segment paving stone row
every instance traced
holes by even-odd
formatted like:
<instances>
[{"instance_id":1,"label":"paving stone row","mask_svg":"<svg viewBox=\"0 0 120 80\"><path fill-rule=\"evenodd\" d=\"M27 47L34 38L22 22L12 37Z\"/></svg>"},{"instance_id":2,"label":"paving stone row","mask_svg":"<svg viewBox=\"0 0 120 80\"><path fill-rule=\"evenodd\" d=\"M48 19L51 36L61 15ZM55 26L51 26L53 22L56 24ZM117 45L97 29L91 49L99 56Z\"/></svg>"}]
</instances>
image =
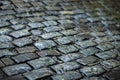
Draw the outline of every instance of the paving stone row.
<instances>
[{"instance_id":1,"label":"paving stone row","mask_svg":"<svg viewBox=\"0 0 120 80\"><path fill-rule=\"evenodd\" d=\"M51 0L1 0L0 3L0 80L119 80L120 78L120 38L120 17L119 0L110 1L108 0Z\"/></svg>"}]
</instances>

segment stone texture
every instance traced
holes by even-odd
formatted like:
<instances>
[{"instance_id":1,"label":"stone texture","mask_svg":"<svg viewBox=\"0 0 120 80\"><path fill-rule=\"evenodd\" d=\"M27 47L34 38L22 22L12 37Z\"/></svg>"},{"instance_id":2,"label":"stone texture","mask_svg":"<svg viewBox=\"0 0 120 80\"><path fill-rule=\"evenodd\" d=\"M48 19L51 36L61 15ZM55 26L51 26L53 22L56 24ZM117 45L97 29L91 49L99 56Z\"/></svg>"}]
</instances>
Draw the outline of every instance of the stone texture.
<instances>
[{"instance_id":1,"label":"stone texture","mask_svg":"<svg viewBox=\"0 0 120 80\"><path fill-rule=\"evenodd\" d=\"M31 70L31 66L30 68L27 64L17 64L19 65L15 65L9 66L4 68L3 71L9 76L21 73L26 72L30 70Z\"/></svg>"},{"instance_id":2,"label":"stone texture","mask_svg":"<svg viewBox=\"0 0 120 80\"><path fill-rule=\"evenodd\" d=\"M34 80L38 79L52 75L54 73L48 68L43 68L35 70L22 74L26 77L26 78L30 80Z\"/></svg>"},{"instance_id":3,"label":"stone texture","mask_svg":"<svg viewBox=\"0 0 120 80\"><path fill-rule=\"evenodd\" d=\"M58 24L56 21L47 21L42 23L46 26L54 26Z\"/></svg>"},{"instance_id":4,"label":"stone texture","mask_svg":"<svg viewBox=\"0 0 120 80\"><path fill-rule=\"evenodd\" d=\"M14 61L12 59L8 58L3 58L1 59L4 64L6 65L10 65L14 64Z\"/></svg>"},{"instance_id":5,"label":"stone texture","mask_svg":"<svg viewBox=\"0 0 120 80\"><path fill-rule=\"evenodd\" d=\"M0 49L4 49L9 48L7 49L14 48L14 45L10 42L0 42L1 46L0 45Z\"/></svg>"},{"instance_id":6,"label":"stone texture","mask_svg":"<svg viewBox=\"0 0 120 80\"><path fill-rule=\"evenodd\" d=\"M47 32L53 32L62 30L63 29L57 26L51 26L49 27L45 27L43 30Z\"/></svg>"},{"instance_id":7,"label":"stone texture","mask_svg":"<svg viewBox=\"0 0 120 80\"><path fill-rule=\"evenodd\" d=\"M81 74L75 71L71 71L58 75L56 75L52 76L52 79L55 80L74 80L78 79L82 77Z\"/></svg>"},{"instance_id":8,"label":"stone texture","mask_svg":"<svg viewBox=\"0 0 120 80\"><path fill-rule=\"evenodd\" d=\"M77 34L77 31L73 30L69 29L71 30L65 30L60 32L65 35L67 35L65 36Z\"/></svg>"},{"instance_id":9,"label":"stone texture","mask_svg":"<svg viewBox=\"0 0 120 80\"><path fill-rule=\"evenodd\" d=\"M74 70L75 69L80 68L80 65L78 63L74 62L68 62L64 63L52 66L52 70L53 68L58 74L63 73L66 71Z\"/></svg>"},{"instance_id":10,"label":"stone texture","mask_svg":"<svg viewBox=\"0 0 120 80\"><path fill-rule=\"evenodd\" d=\"M5 34L9 34L12 30L13 29L5 28L1 28L0 30L0 34L3 34L1 35Z\"/></svg>"},{"instance_id":11,"label":"stone texture","mask_svg":"<svg viewBox=\"0 0 120 80\"><path fill-rule=\"evenodd\" d=\"M28 25L29 25L31 29L44 27L45 26L41 23L34 22L36 23L28 23Z\"/></svg>"},{"instance_id":12,"label":"stone texture","mask_svg":"<svg viewBox=\"0 0 120 80\"><path fill-rule=\"evenodd\" d=\"M33 60L28 62L33 68L37 69L43 67L52 65L56 63L52 58L48 57L41 57L41 58Z\"/></svg>"},{"instance_id":13,"label":"stone texture","mask_svg":"<svg viewBox=\"0 0 120 80\"><path fill-rule=\"evenodd\" d=\"M25 25L19 24L17 25L12 25L11 27L16 30L24 29L25 27Z\"/></svg>"},{"instance_id":14,"label":"stone texture","mask_svg":"<svg viewBox=\"0 0 120 80\"><path fill-rule=\"evenodd\" d=\"M80 80L107 80L105 78L99 77L89 77L91 78L86 78Z\"/></svg>"},{"instance_id":15,"label":"stone texture","mask_svg":"<svg viewBox=\"0 0 120 80\"><path fill-rule=\"evenodd\" d=\"M50 48L57 45L56 44L54 41L50 40L45 40L43 41L39 41L33 44L40 50L47 48Z\"/></svg>"},{"instance_id":16,"label":"stone texture","mask_svg":"<svg viewBox=\"0 0 120 80\"><path fill-rule=\"evenodd\" d=\"M10 36L2 35L0 37L0 42L7 42L12 41L12 38Z\"/></svg>"}]
</instances>

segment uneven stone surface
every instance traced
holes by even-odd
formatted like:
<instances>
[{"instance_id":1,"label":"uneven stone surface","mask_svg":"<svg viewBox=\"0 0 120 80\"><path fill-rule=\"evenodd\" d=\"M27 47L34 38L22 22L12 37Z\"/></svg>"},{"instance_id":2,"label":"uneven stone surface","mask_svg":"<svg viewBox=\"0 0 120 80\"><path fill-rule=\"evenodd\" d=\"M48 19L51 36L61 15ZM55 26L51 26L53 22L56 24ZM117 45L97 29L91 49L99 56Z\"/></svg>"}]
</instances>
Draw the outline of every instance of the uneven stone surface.
<instances>
[{"instance_id":1,"label":"uneven stone surface","mask_svg":"<svg viewBox=\"0 0 120 80\"><path fill-rule=\"evenodd\" d=\"M119 80L120 78L120 38L120 9L119 0L61 0L0 0L0 80Z\"/></svg>"}]
</instances>

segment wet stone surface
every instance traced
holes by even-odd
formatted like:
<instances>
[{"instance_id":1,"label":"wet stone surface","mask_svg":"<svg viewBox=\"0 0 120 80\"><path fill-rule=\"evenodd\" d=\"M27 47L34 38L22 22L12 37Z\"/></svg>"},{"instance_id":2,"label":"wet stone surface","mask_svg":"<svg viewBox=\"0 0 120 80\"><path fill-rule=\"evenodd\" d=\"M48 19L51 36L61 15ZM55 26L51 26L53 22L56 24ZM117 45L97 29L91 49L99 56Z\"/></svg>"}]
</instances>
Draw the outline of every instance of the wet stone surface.
<instances>
[{"instance_id":1,"label":"wet stone surface","mask_svg":"<svg viewBox=\"0 0 120 80\"><path fill-rule=\"evenodd\" d=\"M0 80L119 80L120 78L120 49L120 17L119 0L110 0L112 1L106 0L0 0Z\"/></svg>"}]
</instances>

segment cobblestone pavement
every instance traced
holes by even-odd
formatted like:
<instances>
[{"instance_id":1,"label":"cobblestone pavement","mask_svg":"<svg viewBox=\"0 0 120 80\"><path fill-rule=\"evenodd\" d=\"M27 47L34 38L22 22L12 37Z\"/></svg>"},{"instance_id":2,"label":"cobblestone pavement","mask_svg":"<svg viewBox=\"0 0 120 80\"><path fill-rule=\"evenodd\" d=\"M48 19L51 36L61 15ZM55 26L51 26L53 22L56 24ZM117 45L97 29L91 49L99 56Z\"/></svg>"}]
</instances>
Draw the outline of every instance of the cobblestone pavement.
<instances>
[{"instance_id":1,"label":"cobblestone pavement","mask_svg":"<svg viewBox=\"0 0 120 80\"><path fill-rule=\"evenodd\" d=\"M0 80L120 80L120 23L120 8L119 10L120 4L119 0L0 0Z\"/></svg>"}]
</instances>

